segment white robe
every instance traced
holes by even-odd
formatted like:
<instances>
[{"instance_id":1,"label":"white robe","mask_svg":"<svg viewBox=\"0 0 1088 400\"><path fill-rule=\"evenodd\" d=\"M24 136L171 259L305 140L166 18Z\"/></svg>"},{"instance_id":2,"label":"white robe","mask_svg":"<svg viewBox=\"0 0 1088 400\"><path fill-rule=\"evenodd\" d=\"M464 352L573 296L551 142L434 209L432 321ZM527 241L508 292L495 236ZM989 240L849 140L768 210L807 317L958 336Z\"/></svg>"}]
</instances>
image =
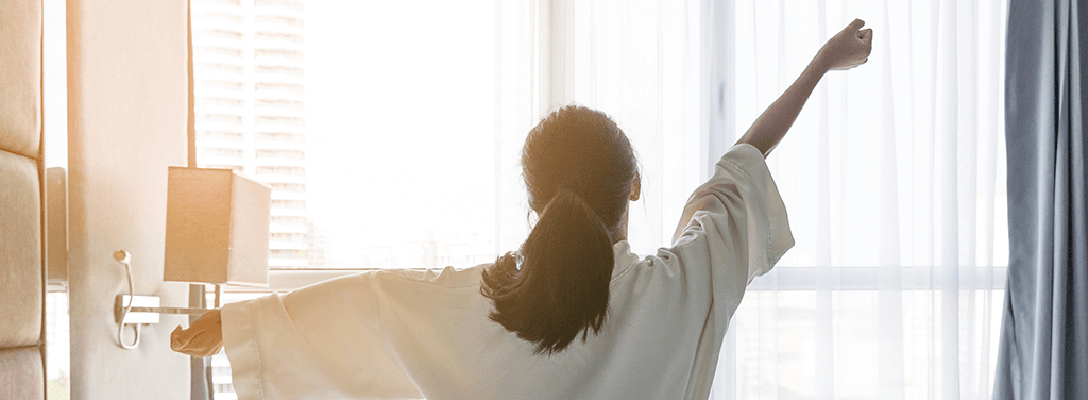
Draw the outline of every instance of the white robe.
<instances>
[{"instance_id":1,"label":"white robe","mask_svg":"<svg viewBox=\"0 0 1088 400\"><path fill-rule=\"evenodd\" d=\"M698 210L673 246L641 259L630 251L626 240L614 244L615 263L610 286L610 307L603 330L549 357L533 354L533 346L487 318L492 304L480 294L480 272L486 265L464 269L372 271L319 283L282 296L276 295L225 305L222 310L223 336L238 399L361 399L380 398L477 399L708 399L723 336L749 282L770 269L794 243L781 198L760 152L750 145L737 145L722 156L711 179L694 192L686 211Z\"/></svg>"}]
</instances>

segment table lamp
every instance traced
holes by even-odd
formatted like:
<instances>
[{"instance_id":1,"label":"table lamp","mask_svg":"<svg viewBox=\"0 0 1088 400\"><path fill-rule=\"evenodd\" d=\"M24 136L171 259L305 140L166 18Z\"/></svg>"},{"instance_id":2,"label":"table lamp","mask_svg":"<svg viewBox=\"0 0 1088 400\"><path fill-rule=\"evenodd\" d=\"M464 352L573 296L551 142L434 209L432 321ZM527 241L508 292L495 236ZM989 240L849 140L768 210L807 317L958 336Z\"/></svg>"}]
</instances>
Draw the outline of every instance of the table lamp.
<instances>
[{"instance_id":1,"label":"table lamp","mask_svg":"<svg viewBox=\"0 0 1088 400\"><path fill-rule=\"evenodd\" d=\"M228 169L169 167L168 188L164 281L216 284L215 306L219 308L220 284L268 287L268 261L270 232L271 188L238 175ZM115 314L119 324L118 339L122 348L131 349L139 346L139 324L158 323L159 314L203 314L211 309L183 307L159 307L159 298L155 296L133 296L130 257L123 249L114 254L116 260L126 266L130 295L118 295L115 304ZM123 341L122 332L126 324L134 325L136 332L135 344L129 345Z\"/></svg>"}]
</instances>

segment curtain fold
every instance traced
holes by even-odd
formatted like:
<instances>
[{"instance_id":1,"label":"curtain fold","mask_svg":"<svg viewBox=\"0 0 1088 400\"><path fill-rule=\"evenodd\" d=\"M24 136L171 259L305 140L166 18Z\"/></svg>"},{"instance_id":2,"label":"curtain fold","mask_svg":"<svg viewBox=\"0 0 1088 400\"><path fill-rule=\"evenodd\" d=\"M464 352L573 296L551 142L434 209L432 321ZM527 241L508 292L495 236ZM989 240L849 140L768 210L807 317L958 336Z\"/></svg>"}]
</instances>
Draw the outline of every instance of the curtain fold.
<instances>
[{"instance_id":1,"label":"curtain fold","mask_svg":"<svg viewBox=\"0 0 1088 400\"><path fill-rule=\"evenodd\" d=\"M1085 126L1088 49L1084 39L1088 25L1088 11L1083 1L1059 0L1011 0L1008 27L1005 95L1008 165L1008 216L1010 256L997 374L994 390L994 399L1067 399L1088 397L1088 301L1088 170Z\"/></svg>"}]
</instances>

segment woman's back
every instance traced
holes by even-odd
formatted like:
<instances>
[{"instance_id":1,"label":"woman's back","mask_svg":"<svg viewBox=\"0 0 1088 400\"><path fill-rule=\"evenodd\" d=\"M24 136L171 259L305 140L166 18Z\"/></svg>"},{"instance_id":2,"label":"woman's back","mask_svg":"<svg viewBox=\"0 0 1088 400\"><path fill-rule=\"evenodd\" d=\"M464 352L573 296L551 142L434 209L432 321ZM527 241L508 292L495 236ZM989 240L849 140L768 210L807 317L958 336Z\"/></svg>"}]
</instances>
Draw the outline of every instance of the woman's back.
<instances>
[{"instance_id":1,"label":"woman's back","mask_svg":"<svg viewBox=\"0 0 1088 400\"><path fill-rule=\"evenodd\" d=\"M544 355L534 353L536 347L488 318L493 303L480 294L481 273L488 265L459 270L452 269L420 271L390 270L369 272L304 288L283 297L276 296L224 307L222 318L236 322L224 326L224 341L234 369L234 385L242 400L249 393L262 393L265 398L440 398L503 399L705 398L709 391L718 354L728 322L751 278L767 271L793 243L781 200L759 152L747 145L734 147L718 164L718 173L688 202L700 208L674 246L642 259L630 252L626 240L615 243L608 315L600 332L579 337L561 352Z\"/></svg>"},{"instance_id":2,"label":"woman's back","mask_svg":"<svg viewBox=\"0 0 1088 400\"><path fill-rule=\"evenodd\" d=\"M679 398L683 395L694 355L710 304L696 299L709 299L709 276L704 273L682 273L675 263L639 261L625 241L615 245L616 265L611 283L611 296L607 321L599 333L574 342L563 351L546 356L534 354L533 345L487 319L492 305L478 293L479 276L482 266L459 271L447 268L436 281L412 279L414 274L391 271L376 274L385 302L379 307L396 317L382 317L390 343L415 384L426 398L461 398L484 399L517 398L591 399L612 398ZM439 285L442 289L424 288L420 285Z\"/></svg>"}]
</instances>

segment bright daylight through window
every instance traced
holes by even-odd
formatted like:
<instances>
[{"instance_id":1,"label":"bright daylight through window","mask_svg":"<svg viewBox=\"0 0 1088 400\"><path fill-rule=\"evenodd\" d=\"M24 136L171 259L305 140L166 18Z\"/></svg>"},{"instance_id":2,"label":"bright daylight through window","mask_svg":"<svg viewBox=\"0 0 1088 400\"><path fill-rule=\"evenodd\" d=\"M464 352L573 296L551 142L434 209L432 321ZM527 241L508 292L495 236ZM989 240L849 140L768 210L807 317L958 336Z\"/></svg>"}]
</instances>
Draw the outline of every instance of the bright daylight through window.
<instances>
[{"instance_id":1,"label":"bright daylight through window","mask_svg":"<svg viewBox=\"0 0 1088 400\"><path fill-rule=\"evenodd\" d=\"M273 190L269 267L274 270L466 267L492 261L496 253L494 193L496 169L494 159L494 3L489 1L405 3L280 0L192 0L194 104L198 164L202 167L228 168L266 184ZM234 398L229 366L222 352L211 360L211 385L217 400ZM253 298L260 294L231 293L225 301ZM516 164L504 169L514 179Z\"/></svg>"},{"instance_id":2,"label":"bright daylight through window","mask_svg":"<svg viewBox=\"0 0 1088 400\"><path fill-rule=\"evenodd\" d=\"M490 261L494 258L493 165L493 4L489 2L431 2L425 6L386 2L348 2L281 0L194 0L192 4L194 87L198 162L201 167L228 168L271 186L273 193L269 263L272 269L414 268L473 265Z\"/></svg>"},{"instance_id":3,"label":"bright daylight through window","mask_svg":"<svg viewBox=\"0 0 1088 400\"><path fill-rule=\"evenodd\" d=\"M907 398L989 398L1005 265L1003 127L1000 106L1004 3L960 1L747 1L725 2L648 0L617 2L555 0L569 12L545 14L539 4L508 1L345 2L328 0L192 0L192 19L197 158L202 167L230 168L273 188L270 264L274 274L291 273L326 278L354 269L471 267L520 245L528 225L516 154L524 135L550 104L575 101L611 114L629 135L642 163L643 199L631 206L631 245L643 255L667 244L684 201L723 148L707 136L720 135L731 144L798 74L825 39L854 17L863 17L876 33L869 62L851 73L831 72L817 88L789 136L767 160L787 207L797 244L770 275L754 282L734 318L720 356L714 398L876 398L895 392ZM228 364L222 353L212 360L212 383L217 399L233 398ZM227 301L251 298L262 293L233 290Z\"/></svg>"}]
</instances>

